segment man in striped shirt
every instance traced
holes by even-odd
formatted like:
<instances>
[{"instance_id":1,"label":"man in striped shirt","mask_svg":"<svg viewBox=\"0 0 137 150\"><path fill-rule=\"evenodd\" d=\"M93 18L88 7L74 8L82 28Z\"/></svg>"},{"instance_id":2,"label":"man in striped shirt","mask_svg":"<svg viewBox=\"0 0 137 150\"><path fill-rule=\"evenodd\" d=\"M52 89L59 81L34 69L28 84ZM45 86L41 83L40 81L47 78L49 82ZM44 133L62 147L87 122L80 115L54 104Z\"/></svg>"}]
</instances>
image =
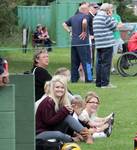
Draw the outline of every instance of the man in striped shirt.
<instances>
[{"instance_id":1,"label":"man in striped shirt","mask_svg":"<svg viewBox=\"0 0 137 150\"><path fill-rule=\"evenodd\" d=\"M97 56L96 73L96 85L97 87L106 88L112 88L116 87L112 85L109 80L110 76L111 63L112 59L113 47L115 43L114 39L113 32L117 27L120 27L120 23L118 26L117 23L112 19L111 14L112 16L112 7L109 6L113 6L107 3L103 3L100 8L100 9L97 14L94 18L93 23L93 29L95 41L95 45L97 50Z\"/></svg>"}]
</instances>

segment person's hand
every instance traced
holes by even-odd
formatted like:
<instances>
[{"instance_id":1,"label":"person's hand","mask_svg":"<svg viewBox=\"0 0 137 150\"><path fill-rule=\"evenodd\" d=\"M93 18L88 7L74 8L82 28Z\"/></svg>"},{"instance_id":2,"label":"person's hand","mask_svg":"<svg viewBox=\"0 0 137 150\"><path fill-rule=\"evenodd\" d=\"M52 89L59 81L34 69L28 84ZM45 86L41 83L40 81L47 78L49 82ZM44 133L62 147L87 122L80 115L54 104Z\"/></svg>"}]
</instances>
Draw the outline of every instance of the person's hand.
<instances>
[{"instance_id":1,"label":"person's hand","mask_svg":"<svg viewBox=\"0 0 137 150\"><path fill-rule=\"evenodd\" d=\"M118 23L117 28L119 29L124 27L124 24L122 23Z\"/></svg>"},{"instance_id":2,"label":"person's hand","mask_svg":"<svg viewBox=\"0 0 137 150\"><path fill-rule=\"evenodd\" d=\"M109 16L112 16L113 12L111 9L107 11L107 15Z\"/></svg>"},{"instance_id":3,"label":"person's hand","mask_svg":"<svg viewBox=\"0 0 137 150\"><path fill-rule=\"evenodd\" d=\"M86 36L87 38L87 33L86 32L82 32L79 36L80 39L85 40Z\"/></svg>"},{"instance_id":4,"label":"person's hand","mask_svg":"<svg viewBox=\"0 0 137 150\"><path fill-rule=\"evenodd\" d=\"M72 31L69 32L70 37L72 37Z\"/></svg>"},{"instance_id":5,"label":"person's hand","mask_svg":"<svg viewBox=\"0 0 137 150\"><path fill-rule=\"evenodd\" d=\"M93 40L94 38L93 34L92 36L91 34L90 39Z\"/></svg>"},{"instance_id":6,"label":"person's hand","mask_svg":"<svg viewBox=\"0 0 137 150\"><path fill-rule=\"evenodd\" d=\"M2 75L0 75L0 86L4 86L3 79Z\"/></svg>"},{"instance_id":7,"label":"person's hand","mask_svg":"<svg viewBox=\"0 0 137 150\"><path fill-rule=\"evenodd\" d=\"M0 86L4 86L5 84L9 83L9 76L8 71L7 73L4 69L4 74L3 72L0 76Z\"/></svg>"},{"instance_id":8,"label":"person's hand","mask_svg":"<svg viewBox=\"0 0 137 150\"><path fill-rule=\"evenodd\" d=\"M9 77L8 76L4 76L3 79L3 83L5 84L9 83Z\"/></svg>"},{"instance_id":9,"label":"person's hand","mask_svg":"<svg viewBox=\"0 0 137 150\"><path fill-rule=\"evenodd\" d=\"M71 106L67 105L65 105L65 107L70 113L71 115L73 112L73 108Z\"/></svg>"}]
</instances>

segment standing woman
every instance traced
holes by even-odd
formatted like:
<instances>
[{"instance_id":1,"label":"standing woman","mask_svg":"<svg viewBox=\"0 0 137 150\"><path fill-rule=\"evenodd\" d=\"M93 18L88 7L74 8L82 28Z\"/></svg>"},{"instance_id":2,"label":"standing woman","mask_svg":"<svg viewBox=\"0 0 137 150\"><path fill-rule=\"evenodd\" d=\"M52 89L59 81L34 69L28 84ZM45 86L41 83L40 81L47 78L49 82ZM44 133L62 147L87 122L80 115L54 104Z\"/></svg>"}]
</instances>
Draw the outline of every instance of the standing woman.
<instances>
[{"instance_id":1,"label":"standing woman","mask_svg":"<svg viewBox=\"0 0 137 150\"><path fill-rule=\"evenodd\" d=\"M45 49L38 49L34 55L33 61L33 65L32 72L35 76L35 101L36 101L41 98L44 94L45 93L44 90L44 86L46 81L50 81L52 77L48 71L46 69L48 65L49 62L48 53Z\"/></svg>"},{"instance_id":2,"label":"standing woman","mask_svg":"<svg viewBox=\"0 0 137 150\"><path fill-rule=\"evenodd\" d=\"M70 136L66 134L67 130L69 127L73 129L75 131L79 133L85 138L87 139L89 134L89 133L88 129L84 127L74 118L70 115L73 113L73 110L68 99L67 90L67 82L65 77L61 75L55 75L50 82L49 96L46 97L39 105L37 109L36 116L36 129L37 139L41 139L45 140L50 139L52 138L61 140L65 142L69 142L73 141L73 138Z\"/></svg>"}]
</instances>

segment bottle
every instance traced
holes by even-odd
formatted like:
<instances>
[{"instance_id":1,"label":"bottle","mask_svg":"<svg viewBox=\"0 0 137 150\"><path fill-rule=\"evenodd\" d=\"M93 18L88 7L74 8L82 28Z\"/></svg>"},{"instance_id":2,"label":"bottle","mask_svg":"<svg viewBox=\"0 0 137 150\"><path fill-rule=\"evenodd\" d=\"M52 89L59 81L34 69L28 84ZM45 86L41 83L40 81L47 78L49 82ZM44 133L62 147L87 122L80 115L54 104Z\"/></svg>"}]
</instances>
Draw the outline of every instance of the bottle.
<instances>
[{"instance_id":1,"label":"bottle","mask_svg":"<svg viewBox=\"0 0 137 150\"><path fill-rule=\"evenodd\" d=\"M137 132L134 139L134 150L137 150Z\"/></svg>"}]
</instances>

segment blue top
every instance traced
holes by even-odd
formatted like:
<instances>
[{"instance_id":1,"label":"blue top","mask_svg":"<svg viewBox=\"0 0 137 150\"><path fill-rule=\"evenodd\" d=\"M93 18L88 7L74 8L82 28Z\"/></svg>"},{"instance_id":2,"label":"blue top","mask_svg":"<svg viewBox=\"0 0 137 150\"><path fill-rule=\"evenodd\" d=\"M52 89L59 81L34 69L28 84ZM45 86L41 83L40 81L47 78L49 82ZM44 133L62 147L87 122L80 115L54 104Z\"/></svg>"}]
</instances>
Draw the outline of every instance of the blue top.
<instances>
[{"instance_id":1,"label":"blue top","mask_svg":"<svg viewBox=\"0 0 137 150\"><path fill-rule=\"evenodd\" d=\"M79 36L82 32L82 22L84 18L87 19L87 26L88 24L88 16L80 12L70 18L64 23L68 24L66 25L72 27L72 39L71 44L74 45L80 45L84 44L89 45L89 40L88 25L87 28L87 32L86 30L87 34L87 37L83 40L79 38Z\"/></svg>"}]
</instances>

